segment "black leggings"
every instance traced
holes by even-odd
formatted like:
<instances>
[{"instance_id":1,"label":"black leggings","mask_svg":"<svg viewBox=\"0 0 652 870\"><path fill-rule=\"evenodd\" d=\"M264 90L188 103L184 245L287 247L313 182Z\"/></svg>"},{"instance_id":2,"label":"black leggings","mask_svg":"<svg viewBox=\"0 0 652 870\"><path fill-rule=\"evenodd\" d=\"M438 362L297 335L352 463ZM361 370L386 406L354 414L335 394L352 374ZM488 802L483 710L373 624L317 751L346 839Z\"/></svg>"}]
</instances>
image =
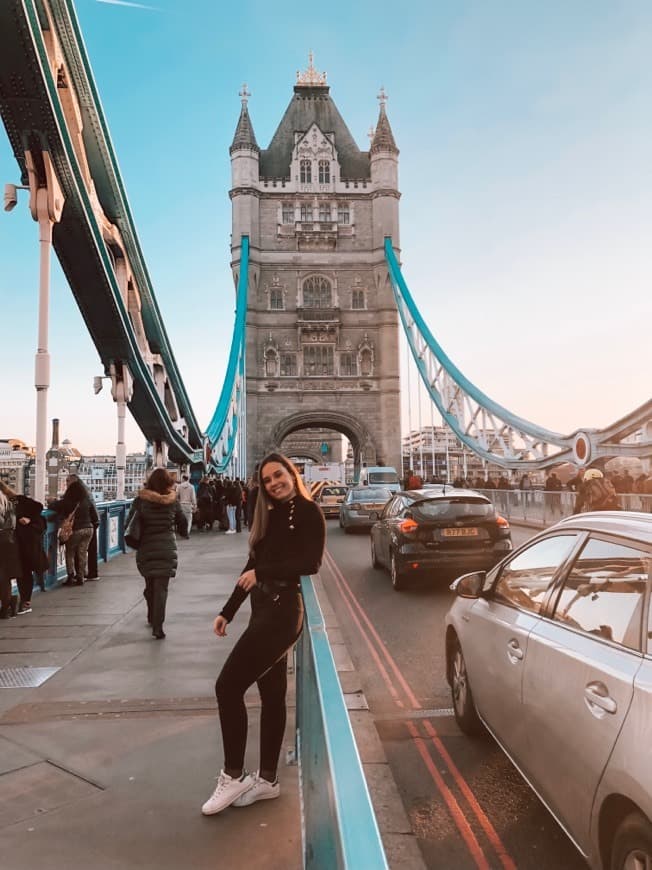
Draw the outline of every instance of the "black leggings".
<instances>
[{"instance_id":1,"label":"black leggings","mask_svg":"<svg viewBox=\"0 0 652 870\"><path fill-rule=\"evenodd\" d=\"M224 770L241 770L244 765L248 720L244 696L247 689L256 681L261 699L260 746L260 769L269 772L276 771L286 725L287 654L299 637L303 624L303 604L300 592L283 592L276 603L265 593L254 587L251 594L252 615L248 626L229 655L216 682L216 691L224 749Z\"/></svg>"}]
</instances>

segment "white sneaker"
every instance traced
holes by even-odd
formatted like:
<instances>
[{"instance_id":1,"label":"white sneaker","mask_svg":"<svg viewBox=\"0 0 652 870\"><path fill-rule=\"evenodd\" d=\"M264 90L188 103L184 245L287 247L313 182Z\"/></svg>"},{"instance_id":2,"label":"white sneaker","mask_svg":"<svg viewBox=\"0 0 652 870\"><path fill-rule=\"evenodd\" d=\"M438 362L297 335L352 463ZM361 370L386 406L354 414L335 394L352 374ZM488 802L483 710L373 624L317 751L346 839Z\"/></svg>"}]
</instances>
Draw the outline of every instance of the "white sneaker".
<instances>
[{"instance_id":1,"label":"white sneaker","mask_svg":"<svg viewBox=\"0 0 652 870\"><path fill-rule=\"evenodd\" d=\"M226 531L226 534L235 534L236 532L236 530L231 530L231 529Z\"/></svg>"},{"instance_id":2,"label":"white sneaker","mask_svg":"<svg viewBox=\"0 0 652 870\"><path fill-rule=\"evenodd\" d=\"M259 776L259 771L252 777L248 777L253 781L247 791L237 798L232 805L236 807L241 807L248 806L259 800L273 799L279 797L280 793L280 785L277 779L273 784Z\"/></svg>"},{"instance_id":3,"label":"white sneaker","mask_svg":"<svg viewBox=\"0 0 652 870\"><path fill-rule=\"evenodd\" d=\"M232 804L238 798L251 788L254 781L251 775L244 773L240 779L234 779L221 770L217 780L217 784L213 793L209 799L202 805L202 813L205 815L210 815L218 813Z\"/></svg>"}]
</instances>

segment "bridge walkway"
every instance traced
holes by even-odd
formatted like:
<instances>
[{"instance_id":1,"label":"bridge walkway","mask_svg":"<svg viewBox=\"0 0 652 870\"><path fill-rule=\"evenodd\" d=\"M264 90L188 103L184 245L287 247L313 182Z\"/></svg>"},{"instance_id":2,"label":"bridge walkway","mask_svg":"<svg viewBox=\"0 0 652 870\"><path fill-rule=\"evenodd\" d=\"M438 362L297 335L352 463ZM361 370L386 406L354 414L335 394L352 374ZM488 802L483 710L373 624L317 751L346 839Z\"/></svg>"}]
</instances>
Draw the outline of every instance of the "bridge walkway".
<instances>
[{"instance_id":1,"label":"bridge walkway","mask_svg":"<svg viewBox=\"0 0 652 870\"><path fill-rule=\"evenodd\" d=\"M170 590L165 641L155 641L147 627L141 580L133 556L122 556L100 566L101 580L78 588L58 588L34 596L33 612L0 623L0 675L21 675L21 668L52 667L60 669L38 688L4 688L0 693L0 864L7 870L29 870L38 865L53 870L94 866L98 870L156 867L160 870L246 867L285 870L302 867L298 768L280 763L281 799L204 818L199 809L210 793L223 758L213 688L215 678L249 616L246 603L223 640L212 634L212 622L245 562L245 534L230 536L208 531L179 542L180 568ZM259 703L255 689L248 698L250 729L247 766L257 768ZM294 745L294 689L292 685L285 745Z\"/></svg>"}]
</instances>

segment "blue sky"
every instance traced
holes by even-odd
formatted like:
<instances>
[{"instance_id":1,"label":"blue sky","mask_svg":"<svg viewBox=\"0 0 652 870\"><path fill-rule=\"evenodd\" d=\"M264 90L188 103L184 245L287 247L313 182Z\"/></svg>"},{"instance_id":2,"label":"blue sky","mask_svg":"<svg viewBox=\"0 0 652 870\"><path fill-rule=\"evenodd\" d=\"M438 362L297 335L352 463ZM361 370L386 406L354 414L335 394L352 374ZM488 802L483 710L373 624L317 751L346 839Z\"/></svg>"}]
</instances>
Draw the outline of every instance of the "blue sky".
<instances>
[{"instance_id":1,"label":"blue sky","mask_svg":"<svg viewBox=\"0 0 652 870\"><path fill-rule=\"evenodd\" d=\"M652 6L649 2L516 2L445 0L403 3L401 16L369 1L302 6L254 0L225 6L210 0L152 0L153 10L92 0L77 0L77 11L141 242L171 342L199 422L208 424L222 383L233 320L234 291L229 267L230 169L228 150L240 110L239 89L246 80L252 93L249 107L259 145L266 147L290 99L297 69L304 69L311 48L317 69L326 70L333 98L361 149L368 147L367 131L377 118L379 86L389 93L388 114L400 151L402 261L408 284L431 330L461 370L494 399L524 417L557 431L607 424L649 398L652 363L652 169L651 70ZM0 309L3 313L5 360L0 377L0 433L34 441L33 359L36 345L37 231L24 202L0 219ZM91 384L101 366L57 262L53 263L50 342L53 364L48 416L62 419L62 433L86 452L114 452L115 411L107 390L94 398ZM0 127L0 182L18 181L16 165ZM130 421L127 449L140 450L144 439Z\"/></svg>"}]
</instances>

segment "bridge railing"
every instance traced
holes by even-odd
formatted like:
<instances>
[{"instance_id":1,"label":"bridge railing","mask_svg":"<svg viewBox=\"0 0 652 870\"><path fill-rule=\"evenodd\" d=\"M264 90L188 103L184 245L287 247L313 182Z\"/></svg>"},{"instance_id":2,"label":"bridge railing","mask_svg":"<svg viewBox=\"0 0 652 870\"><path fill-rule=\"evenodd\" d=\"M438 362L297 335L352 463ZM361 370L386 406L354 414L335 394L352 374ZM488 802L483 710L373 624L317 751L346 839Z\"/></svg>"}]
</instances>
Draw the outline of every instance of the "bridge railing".
<instances>
[{"instance_id":1,"label":"bridge railing","mask_svg":"<svg viewBox=\"0 0 652 870\"><path fill-rule=\"evenodd\" d=\"M305 868L385 870L388 866L365 778L339 681L323 618L311 578L301 577L305 611L305 626L296 649L297 672L296 681L297 756L300 768L303 849Z\"/></svg>"},{"instance_id":2,"label":"bridge railing","mask_svg":"<svg viewBox=\"0 0 652 870\"><path fill-rule=\"evenodd\" d=\"M107 561L115 556L126 552L126 546L124 542L124 526L131 500L104 502L96 504L99 518L98 537L98 560ZM44 549L48 556L48 569L44 577L44 588L51 588L66 574L65 555L65 547L58 542L59 523L56 513L50 510L44 510L43 515L46 520L47 527L44 533Z\"/></svg>"},{"instance_id":3,"label":"bridge railing","mask_svg":"<svg viewBox=\"0 0 652 870\"><path fill-rule=\"evenodd\" d=\"M492 501L499 513L510 521L532 523L546 527L556 522L561 518L575 513L576 493L571 491L515 490L477 489ZM627 494L618 493L618 497L621 507L625 510L635 511L652 513L652 495L635 493Z\"/></svg>"}]
</instances>

